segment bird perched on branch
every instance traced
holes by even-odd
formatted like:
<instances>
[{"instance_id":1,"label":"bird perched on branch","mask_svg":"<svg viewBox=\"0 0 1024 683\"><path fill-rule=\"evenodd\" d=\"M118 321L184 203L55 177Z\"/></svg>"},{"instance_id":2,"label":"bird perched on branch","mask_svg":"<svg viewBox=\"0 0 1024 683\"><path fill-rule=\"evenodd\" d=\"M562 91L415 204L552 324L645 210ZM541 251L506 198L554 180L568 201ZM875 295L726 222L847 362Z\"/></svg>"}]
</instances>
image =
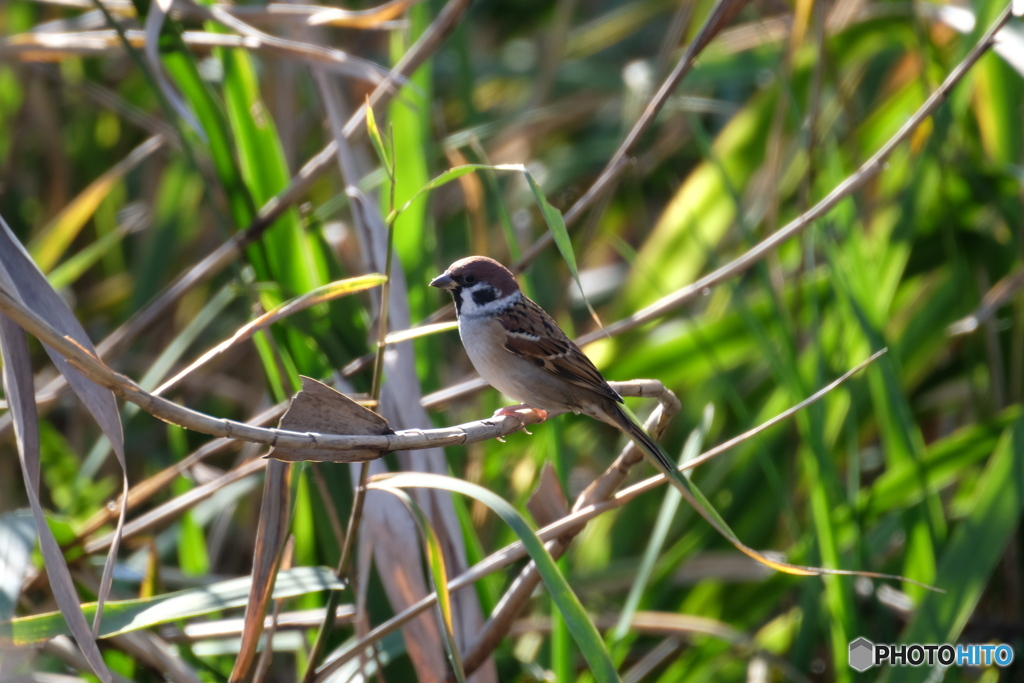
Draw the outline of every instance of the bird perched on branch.
<instances>
[{"instance_id":1,"label":"bird perched on branch","mask_svg":"<svg viewBox=\"0 0 1024 683\"><path fill-rule=\"evenodd\" d=\"M451 291L458 315L460 336L474 367L486 381L503 393L525 405L504 408L499 414L516 415L518 409L531 408L546 418L546 412L571 411L584 414L618 428L633 440L700 515L739 550L763 565L794 575L855 574L877 577L900 578L867 572L849 572L797 565L771 558L743 543L692 481L675 467L663 450L624 407L622 399L608 384L593 364L542 308L523 294L511 272L495 260L481 256L473 256L455 262L441 275L431 281L430 285Z\"/></svg>"},{"instance_id":2,"label":"bird perched on branch","mask_svg":"<svg viewBox=\"0 0 1024 683\"><path fill-rule=\"evenodd\" d=\"M515 415L517 409L532 408L545 420L547 412L572 412L589 416L620 429L654 460L660 471L676 469L662 449L624 408L621 396L611 388L593 363L542 308L522 293L512 273L497 261L483 256L471 256L455 262L441 275L431 281L429 285L450 291L455 303L462 342L476 370L494 388L524 405L504 408L499 414Z\"/></svg>"}]
</instances>

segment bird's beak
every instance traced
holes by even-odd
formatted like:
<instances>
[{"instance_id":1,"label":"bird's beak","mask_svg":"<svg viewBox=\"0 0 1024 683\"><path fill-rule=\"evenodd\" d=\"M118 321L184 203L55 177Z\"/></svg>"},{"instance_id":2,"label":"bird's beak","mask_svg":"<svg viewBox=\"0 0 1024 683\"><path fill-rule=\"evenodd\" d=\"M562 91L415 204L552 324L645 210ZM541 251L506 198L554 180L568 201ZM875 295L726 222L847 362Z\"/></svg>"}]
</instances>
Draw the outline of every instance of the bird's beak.
<instances>
[{"instance_id":1,"label":"bird's beak","mask_svg":"<svg viewBox=\"0 0 1024 683\"><path fill-rule=\"evenodd\" d=\"M456 289L457 284L453 278L446 272L445 272L432 280L429 284L430 286L448 290Z\"/></svg>"}]
</instances>

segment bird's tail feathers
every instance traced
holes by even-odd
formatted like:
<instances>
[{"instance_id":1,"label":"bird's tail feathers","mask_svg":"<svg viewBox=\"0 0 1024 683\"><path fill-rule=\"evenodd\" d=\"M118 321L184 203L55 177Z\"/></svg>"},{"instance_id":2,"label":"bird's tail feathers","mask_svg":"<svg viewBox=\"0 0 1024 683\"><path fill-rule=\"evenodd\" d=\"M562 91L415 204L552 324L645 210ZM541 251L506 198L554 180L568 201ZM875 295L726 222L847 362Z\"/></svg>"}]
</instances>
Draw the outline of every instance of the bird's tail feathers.
<instances>
[{"instance_id":1,"label":"bird's tail feathers","mask_svg":"<svg viewBox=\"0 0 1024 683\"><path fill-rule=\"evenodd\" d=\"M667 470L673 470L677 469L663 449L644 429L635 418L617 404L615 418L617 423L624 432L656 461L661 467Z\"/></svg>"}]
</instances>

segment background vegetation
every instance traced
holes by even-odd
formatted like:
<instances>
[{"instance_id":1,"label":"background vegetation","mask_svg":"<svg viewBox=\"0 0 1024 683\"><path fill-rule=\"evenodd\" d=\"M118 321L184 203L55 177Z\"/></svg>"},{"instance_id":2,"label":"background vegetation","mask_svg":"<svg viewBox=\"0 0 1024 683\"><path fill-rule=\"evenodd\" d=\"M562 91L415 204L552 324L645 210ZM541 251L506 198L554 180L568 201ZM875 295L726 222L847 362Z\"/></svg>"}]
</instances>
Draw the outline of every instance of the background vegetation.
<instances>
[{"instance_id":1,"label":"background vegetation","mask_svg":"<svg viewBox=\"0 0 1024 683\"><path fill-rule=\"evenodd\" d=\"M593 657L606 658L624 680L689 681L1020 680L1024 666L854 671L846 665L849 641L1009 643L1024 655L1024 607L1018 522L1024 503L1024 321L1022 215L1024 33L1012 18L992 51L964 62L1008 4L1003 0L959 4L805 0L713 3L707 0L400 2L324 16L300 5L212 5L164 1L10 0L0 12L0 216L73 311L109 366L150 391L263 313L316 289L317 299L238 342L163 392L170 400L214 417L273 425L305 374L379 407L394 429L453 425L489 416L504 399L462 383L472 370L451 330L395 343L375 359L383 300L390 332L453 319L447 300L425 284L457 257L480 252L521 267L523 287L571 333L593 341L585 348L609 379L657 378L682 401L661 440L673 456L722 443L794 405L882 348L889 353L811 407L694 470L693 479L745 543L801 564L899 575L946 590L942 595L905 582L848 576L800 577L768 571L742 555L664 486L604 509L577 536L557 564L601 637L588 640L565 588L520 589L522 610L501 603L526 561L520 554L454 595L450 623L432 607L415 620L392 619L432 588L519 539L512 513L477 489L470 496L425 490L426 476L403 480L421 525L397 496L374 489L354 518L360 541L342 558L359 464L265 464L266 448L167 425L132 403L120 404L131 500L109 600L150 599L109 605L98 645L112 680L443 680L474 669L476 681L610 680ZM40 412L41 502L81 602L97 598L122 478L109 443L34 340L30 346ZM447 474L490 490L540 527L557 520L614 459L624 439L593 421L568 415L499 441L390 454L372 468ZM9 413L0 424L0 619L41 615L0 629L0 675L93 672L64 625L41 563ZM482 168L421 195L393 222L384 219L447 169L466 164L524 164L529 172ZM253 659L268 593L258 581L279 572L269 657ZM649 111L649 126L628 137L661 85L697 44L696 65ZM559 225L530 188L531 177L566 218L570 248L554 248ZM44 282L16 276L7 244L4 288L43 292ZM382 145L372 146L361 106L371 94ZM590 304L611 335L601 335L574 282L573 257ZM386 287L350 279L389 271ZM333 629L323 630L325 606L338 611ZM948 78L948 97L925 104ZM495 649L477 644L481 632L495 635ZM643 416L657 403L630 399ZM723 266L723 276L687 287ZM628 483L650 474L641 462ZM446 656L446 623L456 654Z\"/></svg>"}]
</instances>

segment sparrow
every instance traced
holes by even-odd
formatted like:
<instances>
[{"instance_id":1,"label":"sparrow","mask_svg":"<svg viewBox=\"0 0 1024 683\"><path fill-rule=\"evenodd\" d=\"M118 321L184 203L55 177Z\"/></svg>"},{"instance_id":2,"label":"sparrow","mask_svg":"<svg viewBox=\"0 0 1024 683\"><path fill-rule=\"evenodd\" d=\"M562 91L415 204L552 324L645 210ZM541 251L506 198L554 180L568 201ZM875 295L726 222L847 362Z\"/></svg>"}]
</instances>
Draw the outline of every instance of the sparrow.
<instances>
[{"instance_id":1,"label":"sparrow","mask_svg":"<svg viewBox=\"0 0 1024 683\"><path fill-rule=\"evenodd\" d=\"M524 404L503 409L498 414L516 415L518 408L532 408L545 420L548 411L581 413L617 428L633 440L700 515L739 550L764 565L794 575L842 574L847 572L791 564L767 556L743 543L697 487L672 462L664 451L623 407L623 398L611 388L592 362L541 307L522 293L512 273L498 262L484 256L472 256L457 261L428 284L450 291L456 308L462 342L475 368L486 381L504 394ZM882 577L886 575L858 572L865 575Z\"/></svg>"},{"instance_id":2,"label":"sparrow","mask_svg":"<svg viewBox=\"0 0 1024 683\"><path fill-rule=\"evenodd\" d=\"M471 256L455 262L429 285L450 291L456 308L460 337L473 366L485 381L505 395L536 411L545 420L548 412L572 412L586 415L617 428L630 438L659 465L658 469L676 470L662 449L623 407L623 399L607 382L593 363L541 307L522 293L513 274L499 262L485 256ZM499 414L515 414L516 406L501 410Z\"/></svg>"}]
</instances>

